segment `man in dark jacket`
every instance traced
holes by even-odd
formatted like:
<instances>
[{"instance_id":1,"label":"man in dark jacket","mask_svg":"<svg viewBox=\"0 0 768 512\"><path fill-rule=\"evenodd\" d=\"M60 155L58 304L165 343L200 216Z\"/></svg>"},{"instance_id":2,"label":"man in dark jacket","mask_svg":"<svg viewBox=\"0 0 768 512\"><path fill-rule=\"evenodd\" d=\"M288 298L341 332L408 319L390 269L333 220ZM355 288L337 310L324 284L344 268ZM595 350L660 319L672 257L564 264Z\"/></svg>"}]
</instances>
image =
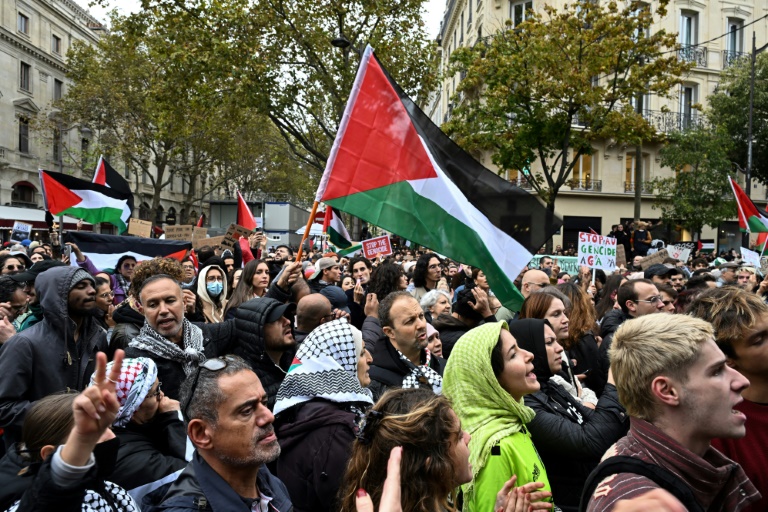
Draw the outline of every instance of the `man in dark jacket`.
<instances>
[{"instance_id":1,"label":"man in dark jacket","mask_svg":"<svg viewBox=\"0 0 768 512\"><path fill-rule=\"evenodd\" d=\"M273 408L278 390L293 359L295 353L296 343L292 331L293 317L297 308L293 303L285 304L266 297L249 301L239 308L235 324L238 330L248 329L252 339L240 338L234 352L248 362L260 380L266 393L269 409Z\"/></svg>"},{"instance_id":2,"label":"man in dark jacket","mask_svg":"<svg viewBox=\"0 0 768 512\"><path fill-rule=\"evenodd\" d=\"M442 393L442 377L445 361L437 356L433 356L425 350L428 344L425 316L420 304L408 291L392 292L380 303L378 315L383 331L387 338L374 345L373 360L369 373L372 382L369 387L373 394L374 402L389 388L405 388L428 387L436 393Z\"/></svg>"},{"instance_id":3,"label":"man in dark jacket","mask_svg":"<svg viewBox=\"0 0 768 512\"><path fill-rule=\"evenodd\" d=\"M245 361L238 357L228 356L218 360L214 371L203 366L184 383L181 396L182 407L187 425L187 433L196 450L192 461L172 485L157 508L149 509L178 512L208 510L242 512L267 509L273 512L290 512L293 507L285 485L268 471L265 464L274 461L281 452L272 424L275 418L266 405L266 394L258 378Z\"/></svg>"},{"instance_id":4,"label":"man in dark jacket","mask_svg":"<svg viewBox=\"0 0 768 512\"><path fill-rule=\"evenodd\" d=\"M94 370L95 353L106 350L106 332L96 324L92 314L96 297L95 282L92 276L82 269L65 266L49 269L37 277L35 286L44 314L43 321L10 338L0 349L0 427L4 428L6 445L18 441L23 420L32 403L52 393L85 389Z\"/></svg>"}]
</instances>

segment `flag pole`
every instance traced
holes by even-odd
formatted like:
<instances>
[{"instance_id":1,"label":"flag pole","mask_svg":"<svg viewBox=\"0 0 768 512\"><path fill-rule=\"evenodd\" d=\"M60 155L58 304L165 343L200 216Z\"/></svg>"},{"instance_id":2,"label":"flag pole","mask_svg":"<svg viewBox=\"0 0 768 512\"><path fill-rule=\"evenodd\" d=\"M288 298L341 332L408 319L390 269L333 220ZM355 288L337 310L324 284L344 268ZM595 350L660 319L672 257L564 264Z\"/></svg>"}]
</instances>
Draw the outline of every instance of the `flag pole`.
<instances>
[{"instance_id":1,"label":"flag pole","mask_svg":"<svg viewBox=\"0 0 768 512\"><path fill-rule=\"evenodd\" d=\"M319 204L319 201L314 201L313 205L302 239L297 252L295 261L301 261L302 252L304 243L308 237L313 222L314 222Z\"/></svg>"},{"instance_id":2,"label":"flag pole","mask_svg":"<svg viewBox=\"0 0 768 512\"><path fill-rule=\"evenodd\" d=\"M741 216L740 220L743 219L745 227L746 232L750 234L750 230L748 220L745 215L742 208L741 203L739 200L738 194L736 192L733 179L728 175L729 182L731 186L737 205L739 212Z\"/></svg>"}]
</instances>

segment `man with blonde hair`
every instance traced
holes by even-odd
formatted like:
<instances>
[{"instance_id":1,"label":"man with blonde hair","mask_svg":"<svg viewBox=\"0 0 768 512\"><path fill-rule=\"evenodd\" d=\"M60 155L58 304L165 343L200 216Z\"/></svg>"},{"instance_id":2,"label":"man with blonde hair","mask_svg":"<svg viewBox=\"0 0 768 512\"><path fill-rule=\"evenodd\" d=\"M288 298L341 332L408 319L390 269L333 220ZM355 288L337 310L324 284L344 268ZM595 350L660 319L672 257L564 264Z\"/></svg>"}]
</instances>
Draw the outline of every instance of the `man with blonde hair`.
<instances>
[{"instance_id":1,"label":"man with blonde hair","mask_svg":"<svg viewBox=\"0 0 768 512\"><path fill-rule=\"evenodd\" d=\"M768 344L768 305L757 295L745 289L733 287L723 287L706 291L695 298L689 308L689 314L709 322L714 326L716 342L727 358L727 364L744 375L750 382L750 387L743 392L744 401L734 408L747 416L746 435L742 438L725 438L713 440L713 446L743 466L745 472L762 495L762 499L749 508L749 512L768 511L768 412Z\"/></svg>"},{"instance_id":2,"label":"man with blonde hair","mask_svg":"<svg viewBox=\"0 0 768 512\"><path fill-rule=\"evenodd\" d=\"M619 500L634 498L659 488L669 491L690 511L701 510L740 511L761 497L740 466L712 447L711 440L717 438L739 438L745 435L746 416L733 409L743 400L741 394L749 385L749 381L726 363L726 357L715 343L712 325L702 320L684 315L648 315L627 321L616 331L610 353L611 367L621 401L631 418L630 432L607 452L603 462L588 479L582 502L588 501L588 512L611 511Z\"/></svg>"}]
</instances>

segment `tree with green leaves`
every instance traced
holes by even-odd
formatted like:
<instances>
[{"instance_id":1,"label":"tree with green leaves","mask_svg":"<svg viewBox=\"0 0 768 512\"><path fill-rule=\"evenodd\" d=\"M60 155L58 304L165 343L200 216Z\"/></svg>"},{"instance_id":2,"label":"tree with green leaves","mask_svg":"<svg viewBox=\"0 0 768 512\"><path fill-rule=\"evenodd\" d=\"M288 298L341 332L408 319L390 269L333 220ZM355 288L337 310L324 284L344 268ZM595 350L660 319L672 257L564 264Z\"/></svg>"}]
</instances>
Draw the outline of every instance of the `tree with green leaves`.
<instances>
[{"instance_id":1,"label":"tree with green leaves","mask_svg":"<svg viewBox=\"0 0 768 512\"><path fill-rule=\"evenodd\" d=\"M530 183L552 212L561 187L568 183L572 171L581 156L593 153L593 141L609 139L634 145L657 137L650 124L633 108L632 101L639 95L648 93L663 97L669 96L691 64L677 59L675 35L662 30L650 33L654 18L665 17L668 0L654 4L653 13L639 2L632 2L623 7L615 2L575 2L558 10L547 5L542 13L531 13L529 18L513 28L509 26L471 48L460 48L451 55L452 70L463 77L457 89L452 117L442 128L463 147L474 154L489 153L499 172L524 170Z\"/></svg>"},{"instance_id":2,"label":"tree with green leaves","mask_svg":"<svg viewBox=\"0 0 768 512\"><path fill-rule=\"evenodd\" d=\"M732 145L729 135L722 129L705 124L701 124L693 128L669 134L666 142L660 151L661 165L675 170L675 176L671 177L654 179L651 184L656 194L654 209L660 209L663 220L689 230L697 240L704 226L717 227L720 223L733 217L736 206L731 197L731 190L727 175L733 171L729 155Z\"/></svg>"},{"instance_id":3,"label":"tree with green leaves","mask_svg":"<svg viewBox=\"0 0 768 512\"><path fill-rule=\"evenodd\" d=\"M722 74L716 91L708 97L709 109L709 117L726 132L730 134L733 143L729 155L732 161L737 163L746 170L748 147L748 121L751 73L750 56L745 56L735 60ZM753 153L752 176L764 184L768 184L768 55L762 53L757 55L755 68L753 126Z\"/></svg>"}]
</instances>

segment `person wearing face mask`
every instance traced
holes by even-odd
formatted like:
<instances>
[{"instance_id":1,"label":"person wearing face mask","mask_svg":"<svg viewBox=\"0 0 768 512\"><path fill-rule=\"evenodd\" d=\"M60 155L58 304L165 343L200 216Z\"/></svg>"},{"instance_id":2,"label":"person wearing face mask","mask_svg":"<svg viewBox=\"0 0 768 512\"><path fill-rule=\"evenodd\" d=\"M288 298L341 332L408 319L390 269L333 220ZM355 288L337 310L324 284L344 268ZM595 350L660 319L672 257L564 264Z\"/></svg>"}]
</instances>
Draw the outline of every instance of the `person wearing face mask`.
<instances>
[{"instance_id":1,"label":"person wearing face mask","mask_svg":"<svg viewBox=\"0 0 768 512\"><path fill-rule=\"evenodd\" d=\"M221 267L215 264L211 264L202 268L199 273L196 279L195 289L197 297L198 306L196 308L196 312L204 318L200 320L208 323L218 323L224 320L224 309L227 302L226 298L227 294L227 282L226 275Z\"/></svg>"},{"instance_id":2,"label":"person wearing face mask","mask_svg":"<svg viewBox=\"0 0 768 512\"><path fill-rule=\"evenodd\" d=\"M562 357L566 354L548 320L532 319L522 319L509 324L509 330L521 348L533 354L533 371L540 386L539 390L524 397L524 403L536 413L527 425L539 454L546 468L556 505L566 512L577 512L582 489L589 474L599 463L602 456L608 448L626 434L629 427L629 418L620 402L612 375L609 371L607 384L594 410L586 407L562 386L551 378L561 369Z\"/></svg>"}]
</instances>

